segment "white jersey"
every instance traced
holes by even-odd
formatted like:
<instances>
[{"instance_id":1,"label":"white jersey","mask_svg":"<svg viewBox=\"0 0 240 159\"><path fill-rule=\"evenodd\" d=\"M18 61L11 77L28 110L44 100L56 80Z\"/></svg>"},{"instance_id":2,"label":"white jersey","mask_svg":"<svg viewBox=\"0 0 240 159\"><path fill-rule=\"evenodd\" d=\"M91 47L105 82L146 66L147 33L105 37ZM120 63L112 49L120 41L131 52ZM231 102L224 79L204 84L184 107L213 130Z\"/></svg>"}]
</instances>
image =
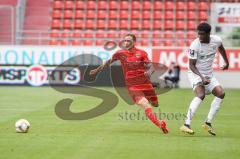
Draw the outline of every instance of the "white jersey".
<instances>
[{"instance_id":1,"label":"white jersey","mask_svg":"<svg viewBox=\"0 0 240 159\"><path fill-rule=\"evenodd\" d=\"M210 35L210 42L208 43L201 43L199 39L200 38L197 38L191 43L189 51L189 59L195 59L197 60L196 65L196 67L203 76L206 76L211 77L213 72L213 64L218 47L222 44L222 42L221 38L215 35ZM189 67L189 72L193 72L190 69Z\"/></svg>"}]
</instances>

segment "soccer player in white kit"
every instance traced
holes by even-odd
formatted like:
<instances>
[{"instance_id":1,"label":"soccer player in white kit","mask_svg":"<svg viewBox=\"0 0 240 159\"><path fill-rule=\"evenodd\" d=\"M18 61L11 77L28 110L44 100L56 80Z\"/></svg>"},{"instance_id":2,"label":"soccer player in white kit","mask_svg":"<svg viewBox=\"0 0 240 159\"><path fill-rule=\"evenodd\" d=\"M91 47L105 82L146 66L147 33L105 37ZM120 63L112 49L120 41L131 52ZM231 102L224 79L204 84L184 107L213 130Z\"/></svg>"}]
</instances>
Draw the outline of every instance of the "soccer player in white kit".
<instances>
[{"instance_id":1,"label":"soccer player in white kit","mask_svg":"<svg viewBox=\"0 0 240 159\"><path fill-rule=\"evenodd\" d=\"M228 69L229 63L227 58L225 49L223 46L221 38L215 35L210 35L211 27L208 23L204 22L198 25L197 29L198 33L198 37L191 43L189 51L189 63L188 78L195 93L195 96L191 102L188 110L186 118L185 123L181 128L180 126L180 131L190 134L194 134L194 131L190 127L191 121L197 109L204 99L206 94L210 94L211 93L215 96L211 104L210 110L207 117L205 122L202 126L208 133L215 136L216 134L213 129L211 124L213 119L218 111L223 100L225 95L224 91L220 84L217 80L213 75L213 67L212 67L215 57L217 50L219 51L224 60L225 64L221 69L224 70Z\"/></svg>"}]
</instances>

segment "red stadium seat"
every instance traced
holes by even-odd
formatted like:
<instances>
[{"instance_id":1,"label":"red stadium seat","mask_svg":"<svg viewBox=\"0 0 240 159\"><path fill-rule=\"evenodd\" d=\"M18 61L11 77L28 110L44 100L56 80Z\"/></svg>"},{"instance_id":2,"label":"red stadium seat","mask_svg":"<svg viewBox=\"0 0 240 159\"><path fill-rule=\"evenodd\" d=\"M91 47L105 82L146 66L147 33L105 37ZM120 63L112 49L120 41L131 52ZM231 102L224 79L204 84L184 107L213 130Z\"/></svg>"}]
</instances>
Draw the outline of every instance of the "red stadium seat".
<instances>
[{"instance_id":1,"label":"red stadium seat","mask_svg":"<svg viewBox=\"0 0 240 159\"><path fill-rule=\"evenodd\" d=\"M188 3L187 1L187 9L190 10L196 10L196 4L197 6L196 2L189 1Z\"/></svg>"},{"instance_id":2,"label":"red stadium seat","mask_svg":"<svg viewBox=\"0 0 240 159\"><path fill-rule=\"evenodd\" d=\"M107 14L108 13L104 10L98 10L98 19L105 19Z\"/></svg>"},{"instance_id":3,"label":"red stadium seat","mask_svg":"<svg viewBox=\"0 0 240 159\"><path fill-rule=\"evenodd\" d=\"M182 40L176 40L175 45L178 46L186 46L186 42Z\"/></svg>"},{"instance_id":4,"label":"red stadium seat","mask_svg":"<svg viewBox=\"0 0 240 159\"><path fill-rule=\"evenodd\" d=\"M71 30L67 29L64 29L61 34L61 37L64 38L71 38L73 36Z\"/></svg>"},{"instance_id":5,"label":"red stadium seat","mask_svg":"<svg viewBox=\"0 0 240 159\"><path fill-rule=\"evenodd\" d=\"M173 19L174 18L174 14L173 11L165 11L165 19Z\"/></svg>"},{"instance_id":6,"label":"red stadium seat","mask_svg":"<svg viewBox=\"0 0 240 159\"><path fill-rule=\"evenodd\" d=\"M111 30L107 32L107 38L116 38L117 36L116 32Z\"/></svg>"},{"instance_id":7,"label":"red stadium seat","mask_svg":"<svg viewBox=\"0 0 240 159\"><path fill-rule=\"evenodd\" d=\"M142 29L147 29L147 30L151 29L151 24L152 24L150 20L143 20L142 23Z\"/></svg>"},{"instance_id":8,"label":"red stadium seat","mask_svg":"<svg viewBox=\"0 0 240 159\"><path fill-rule=\"evenodd\" d=\"M53 10L52 14L52 18L55 19L60 19L62 16L62 12L59 10Z\"/></svg>"},{"instance_id":9,"label":"red stadium seat","mask_svg":"<svg viewBox=\"0 0 240 159\"><path fill-rule=\"evenodd\" d=\"M163 44L162 40L156 39L157 40L153 40L152 43L153 46L163 46Z\"/></svg>"},{"instance_id":10,"label":"red stadium seat","mask_svg":"<svg viewBox=\"0 0 240 159\"><path fill-rule=\"evenodd\" d=\"M176 9L179 10L184 10L185 8L185 2L181 1L177 1L176 4Z\"/></svg>"},{"instance_id":11,"label":"red stadium seat","mask_svg":"<svg viewBox=\"0 0 240 159\"><path fill-rule=\"evenodd\" d=\"M85 2L83 1L76 1L76 9L81 9L82 11L85 7Z\"/></svg>"},{"instance_id":12,"label":"red stadium seat","mask_svg":"<svg viewBox=\"0 0 240 159\"><path fill-rule=\"evenodd\" d=\"M96 45L99 46L103 46L104 45L106 41L102 39L97 39L96 41Z\"/></svg>"},{"instance_id":13,"label":"red stadium seat","mask_svg":"<svg viewBox=\"0 0 240 159\"><path fill-rule=\"evenodd\" d=\"M67 9L72 10L74 7L75 6L73 1L66 0L64 3L64 9L66 10Z\"/></svg>"},{"instance_id":14,"label":"red stadium seat","mask_svg":"<svg viewBox=\"0 0 240 159\"><path fill-rule=\"evenodd\" d=\"M85 23L85 28L88 29L94 29L95 24L94 26L94 20L88 19L87 19Z\"/></svg>"},{"instance_id":15,"label":"red stadium seat","mask_svg":"<svg viewBox=\"0 0 240 159\"><path fill-rule=\"evenodd\" d=\"M51 31L50 37L53 38L59 38L60 36L60 31L56 29L57 30L54 29L52 30Z\"/></svg>"},{"instance_id":16,"label":"red stadium seat","mask_svg":"<svg viewBox=\"0 0 240 159\"><path fill-rule=\"evenodd\" d=\"M209 8L209 4L206 2L199 2L198 7L199 5L199 10L208 10Z\"/></svg>"},{"instance_id":17,"label":"red stadium seat","mask_svg":"<svg viewBox=\"0 0 240 159\"><path fill-rule=\"evenodd\" d=\"M155 38L162 39L163 37L163 36L162 32L158 30L154 30L153 32L153 36L152 34L153 38Z\"/></svg>"},{"instance_id":18,"label":"red stadium seat","mask_svg":"<svg viewBox=\"0 0 240 159\"><path fill-rule=\"evenodd\" d=\"M120 10L124 9L128 9L130 5L128 1L129 0L125 1L127 0L121 0L120 3L120 7L121 9Z\"/></svg>"},{"instance_id":19,"label":"red stadium seat","mask_svg":"<svg viewBox=\"0 0 240 159\"><path fill-rule=\"evenodd\" d=\"M95 9L96 5L96 2L93 0L88 0L87 3L87 9Z\"/></svg>"},{"instance_id":20,"label":"red stadium seat","mask_svg":"<svg viewBox=\"0 0 240 159\"><path fill-rule=\"evenodd\" d=\"M73 37L75 38L79 38L84 37L82 35L82 31L80 30L75 29L73 33Z\"/></svg>"},{"instance_id":21,"label":"red stadium seat","mask_svg":"<svg viewBox=\"0 0 240 159\"><path fill-rule=\"evenodd\" d=\"M95 11L93 10L87 10L87 16L88 20L90 17L91 19L95 18Z\"/></svg>"},{"instance_id":22,"label":"red stadium seat","mask_svg":"<svg viewBox=\"0 0 240 159\"><path fill-rule=\"evenodd\" d=\"M115 9L116 10L117 9L119 5L117 1L115 0L110 0L109 3L109 9ZM105 6L105 8L106 8L106 7Z\"/></svg>"},{"instance_id":23,"label":"red stadium seat","mask_svg":"<svg viewBox=\"0 0 240 159\"><path fill-rule=\"evenodd\" d=\"M183 30L185 27L185 22L182 20L177 20L176 23L176 29L179 30Z\"/></svg>"},{"instance_id":24,"label":"red stadium seat","mask_svg":"<svg viewBox=\"0 0 240 159\"><path fill-rule=\"evenodd\" d=\"M154 16L154 19L162 19L162 11L156 10L154 12L153 18Z\"/></svg>"},{"instance_id":25,"label":"red stadium seat","mask_svg":"<svg viewBox=\"0 0 240 159\"><path fill-rule=\"evenodd\" d=\"M185 38L185 34L184 31L176 31L175 36L175 38L180 39L184 39Z\"/></svg>"},{"instance_id":26,"label":"red stadium seat","mask_svg":"<svg viewBox=\"0 0 240 159\"><path fill-rule=\"evenodd\" d=\"M132 1L132 9L140 10L139 9L141 8L141 4L139 0L136 0Z\"/></svg>"},{"instance_id":27,"label":"red stadium seat","mask_svg":"<svg viewBox=\"0 0 240 159\"><path fill-rule=\"evenodd\" d=\"M105 0L101 0L99 1L98 2L98 9L106 9L108 5L107 1Z\"/></svg>"},{"instance_id":28,"label":"red stadium seat","mask_svg":"<svg viewBox=\"0 0 240 159\"><path fill-rule=\"evenodd\" d=\"M53 9L55 10L59 9L59 10L63 9L63 5L64 6L62 1L54 1L53 4Z\"/></svg>"},{"instance_id":29,"label":"red stadium seat","mask_svg":"<svg viewBox=\"0 0 240 159\"><path fill-rule=\"evenodd\" d=\"M187 38L189 39L193 39L197 38L197 33L193 31L188 31L187 34Z\"/></svg>"},{"instance_id":30,"label":"red stadium seat","mask_svg":"<svg viewBox=\"0 0 240 159\"><path fill-rule=\"evenodd\" d=\"M202 21L206 21L208 16L207 12L205 11L199 11L199 19Z\"/></svg>"},{"instance_id":31,"label":"red stadium seat","mask_svg":"<svg viewBox=\"0 0 240 159\"><path fill-rule=\"evenodd\" d=\"M166 42L165 40L163 44L165 45L163 46L173 46L173 42L168 40Z\"/></svg>"},{"instance_id":32,"label":"red stadium seat","mask_svg":"<svg viewBox=\"0 0 240 159\"><path fill-rule=\"evenodd\" d=\"M84 10L76 10L75 13L75 19L80 19L84 18L85 15Z\"/></svg>"},{"instance_id":33,"label":"red stadium seat","mask_svg":"<svg viewBox=\"0 0 240 159\"><path fill-rule=\"evenodd\" d=\"M96 34L96 38L105 38L106 36L106 32L103 30L97 30Z\"/></svg>"},{"instance_id":34,"label":"red stadium seat","mask_svg":"<svg viewBox=\"0 0 240 159\"><path fill-rule=\"evenodd\" d=\"M118 11L116 10L110 10L109 13L109 18L112 19L116 19L119 15L118 16Z\"/></svg>"},{"instance_id":35,"label":"red stadium seat","mask_svg":"<svg viewBox=\"0 0 240 159\"><path fill-rule=\"evenodd\" d=\"M131 29L138 29L140 26L140 21L138 20L131 20Z\"/></svg>"},{"instance_id":36,"label":"red stadium seat","mask_svg":"<svg viewBox=\"0 0 240 159\"><path fill-rule=\"evenodd\" d=\"M141 40L141 46L149 46L150 45L149 40Z\"/></svg>"},{"instance_id":37,"label":"red stadium seat","mask_svg":"<svg viewBox=\"0 0 240 159\"><path fill-rule=\"evenodd\" d=\"M154 5L154 10L162 10L163 6L163 2L161 1L154 1L153 7Z\"/></svg>"},{"instance_id":38,"label":"red stadium seat","mask_svg":"<svg viewBox=\"0 0 240 159\"><path fill-rule=\"evenodd\" d=\"M80 29L84 28L84 24L83 20L77 19L74 21L74 29Z\"/></svg>"},{"instance_id":39,"label":"red stadium seat","mask_svg":"<svg viewBox=\"0 0 240 159\"><path fill-rule=\"evenodd\" d=\"M61 21L56 19L54 19L53 21L52 19L51 28L54 29L60 29L61 27Z\"/></svg>"},{"instance_id":40,"label":"red stadium seat","mask_svg":"<svg viewBox=\"0 0 240 159\"><path fill-rule=\"evenodd\" d=\"M104 29L106 26L106 21L101 19L100 18L97 22L97 28L100 29Z\"/></svg>"},{"instance_id":41,"label":"red stadium seat","mask_svg":"<svg viewBox=\"0 0 240 159\"><path fill-rule=\"evenodd\" d=\"M113 29L117 29L118 25L116 18L115 20L109 20L108 27L108 28Z\"/></svg>"},{"instance_id":42,"label":"red stadium seat","mask_svg":"<svg viewBox=\"0 0 240 159\"><path fill-rule=\"evenodd\" d=\"M142 18L145 19L150 19L151 17L151 11L147 10L144 10L142 13Z\"/></svg>"},{"instance_id":43,"label":"red stadium seat","mask_svg":"<svg viewBox=\"0 0 240 159\"><path fill-rule=\"evenodd\" d=\"M151 33L152 35L151 31L148 30L150 29L141 31L141 38L148 39L146 38L150 38Z\"/></svg>"},{"instance_id":44,"label":"red stadium seat","mask_svg":"<svg viewBox=\"0 0 240 159\"><path fill-rule=\"evenodd\" d=\"M140 11L134 10L133 10L131 14L131 18L134 19L139 19L141 14Z\"/></svg>"},{"instance_id":45,"label":"red stadium seat","mask_svg":"<svg viewBox=\"0 0 240 159\"><path fill-rule=\"evenodd\" d=\"M66 39L62 40L61 41L61 45L64 46L68 46L73 44L68 40L64 40Z\"/></svg>"},{"instance_id":46,"label":"red stadium seat","mask_svg":"<svg viewBox=\"0 0 240 159\"><path fill-rule=\"evenodd\" d=\"M184 11L179 10L181 11L176 11L176 18L177 20L181 20L185 18L185 16Z\"/></svg>"},{"instance_id":47,"label":"red stadium seat","mask_svg":"<svg viewBox=\"0 0 240 159\"><path fill-rule=\"evenodd\" d=\"M63 22L63 29L71 29L72 28L72 24L71 20L67 19L66 18Z\"/></svg>"},{"instance_id":48,"label":"red stadium seat","mask_svg":"<svg viewBox=\"0 0 240 159\"><path fill-rule=\"evenodd\" d=\"M77 46L81 46L82 44L83 43L79 40L73 40L72 45Z\"/></svg>"},{"instance_id":49,"label":"red stadium seat","mask_svg":"<svg viewBox=\"0 0 240 159\"><path fill-rule=\"evenodd\" d=\"M129 16L129 12L126 10L120 10L120 18L123 19L127 19Z\"/></svg>"},{"instance_id":50,"label":"red stadium seat","mask_svg":"<svg viewBox=\"0 0 240 159\"><path fill-rule=\"evenodd\" d=\"M120 20L120 28L123 29L127 29L129 25L128 20Z\"/></svg>"},{"instance_id":51,"label":"red stadium seat","mask_svg":"<svg viewBox=\"0 0 240 159\"><path fill-rule=\"evenodd\" d=\"M72 10L65 10L64 13L64 19L72 19L74 16L74 14Z\"/></svg>"},{"instance_id":52,"label":"red stadium seat","mask_svg":"<svg viewBox=\"0 0 240 159\"><path fill-rule=\"evenodd\" d=\"M165 1L165 10L173 10L174 6L174 5L173 1Z\"/></svg>"},{"instance_id":53,"label":"red stadium seat","mask_svg":"<svg viewBox=\"0 0 240 159\"><path fill-rule=\"evenodd\" d=\"M143 10L150 10L152 6L151 2L149 1L151 0L145 0L141 3L143 3Z\"/></svg>"},{"instance_id":54,"label":"red stadium seat","mask_svg":"<svg viewBox=\"0 0 240 159\"><path fill-rule=\"evenodd\" d=\"M94 42L91 40L84 40L83 43L83 45L88 46L93 46Z\"/></svg>"},{"instance_id":55,"label":"red stadium seat","mask_svg":"<svg viewBox=\"0 0 240 159\"><path fill-rule=\"evenodd\" d=\"M174 35L175 34L171 31L165 31L164 34L164 39L168 38L166 39L172 39Z\"/></svg>"},{"instance_id":56,"label":"red stadium seat","mask_svg":"<svg viewBox=\"0 0 240 159\"><path fill-rule=\"evenodd\" d=\"M195 11L187 11L187 18L191 20L197 19L198 17Z\"/></svg>"},{"instance_id":57,"label":"red stadium seat","mask_svg":"<svg viewBox=\"0 0 240 159\"><path fill-rule=\"evenodd\" d=\"M197 26L195 21L187 21L187 29L190 30L196 30L196 28Z\"/></svg>"},{"instance_id":58,"label":"red stadium seat","mask_svg":"<svg viewBox=\"0 0 240 159\"><path fill-rule=\"evenodd\" d=\"M171 30L174 29L174 25L172 20L166 20L164 25L165 29Z\"/></svg>"},{"instance_id":59,"label":"red stadium seat","mask_svg":"<svg viewBox=\"0 0 240 159\"><path fill-rule=\"evenodd\" d=\"M162 21L160 20L154 20L153 25L153 29L161 29L162 27Z\"/></svg>"},{"instance_id":60,"label":"red stadium seat","mask_svg":"<svg viewBox=\"0 0 240 159\"><path fill-rule=\"evenodd\" d=\"M49 43L49 45L60 45L61 44L59 40L51 39Z\"/></svg>"}]
</instances>

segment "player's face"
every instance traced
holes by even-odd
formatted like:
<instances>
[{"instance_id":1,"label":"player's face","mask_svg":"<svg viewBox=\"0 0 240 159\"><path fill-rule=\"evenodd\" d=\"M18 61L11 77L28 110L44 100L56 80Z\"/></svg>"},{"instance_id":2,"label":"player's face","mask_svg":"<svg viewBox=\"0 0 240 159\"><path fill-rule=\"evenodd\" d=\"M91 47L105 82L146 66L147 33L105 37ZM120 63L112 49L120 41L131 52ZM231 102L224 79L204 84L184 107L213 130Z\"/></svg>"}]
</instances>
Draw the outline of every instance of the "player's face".
<instances>
[{"instance_id":1,"label":"player's face","mask_svg":"<svg viewBox=\"0 0 240 159\"><path fill-rule=\"evenodd\" d=\"M123 44L124 48L129 49L133 47L134 47L134 41L132 37L133 36L125 36L123 40Z\"/></svg>"},{"instance_id":2,"label":"player's face","mask_svg":"<svg viewBox=\"0 0 240 159\"><path fill-rule=\"evenodd\" d=\"M205 31L198 31L198 36L201 43L208 43L210 38L210 33L206 33Z\"/></svg>"}]
</instances>

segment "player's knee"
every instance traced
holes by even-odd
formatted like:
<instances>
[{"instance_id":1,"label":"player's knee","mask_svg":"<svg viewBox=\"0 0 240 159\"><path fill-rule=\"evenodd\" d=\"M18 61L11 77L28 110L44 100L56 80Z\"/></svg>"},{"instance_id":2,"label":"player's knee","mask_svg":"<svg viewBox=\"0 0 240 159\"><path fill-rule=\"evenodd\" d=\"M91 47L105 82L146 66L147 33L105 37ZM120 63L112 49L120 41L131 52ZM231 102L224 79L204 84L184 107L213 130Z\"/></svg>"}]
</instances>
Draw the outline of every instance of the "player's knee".
<instances>
[{"instance_id":1,"label":"player's knee","mask_svg":"<svg viewBox=\"0 0 240 159\"><path fill-rule=\"evenodd\" d=\"M147 105L148 102L146 98L141 98L137 100L136 104L143 106Z\"/></svg>"},{"instance_id":2,"label":"player's knee","mask_svg":"<svg viewBox=\"0 0 240 159\"><path fill-rule=\"evenodd\" d=\"M217 96L219 98L224 99L225 95L225 92L222 92L221 94Z\"/></svg>"},{"instance_id":3,"label":"player's knee","mask_svg":"<svg viewBox=\"0 0 240 159\"><path fill-rule=\"evenodd\" d=\"M202 101L205 97L205 93L204 92L202 93L198 93L197 95L198 99L199 97Z\"/></svg>"}]
</instances>

